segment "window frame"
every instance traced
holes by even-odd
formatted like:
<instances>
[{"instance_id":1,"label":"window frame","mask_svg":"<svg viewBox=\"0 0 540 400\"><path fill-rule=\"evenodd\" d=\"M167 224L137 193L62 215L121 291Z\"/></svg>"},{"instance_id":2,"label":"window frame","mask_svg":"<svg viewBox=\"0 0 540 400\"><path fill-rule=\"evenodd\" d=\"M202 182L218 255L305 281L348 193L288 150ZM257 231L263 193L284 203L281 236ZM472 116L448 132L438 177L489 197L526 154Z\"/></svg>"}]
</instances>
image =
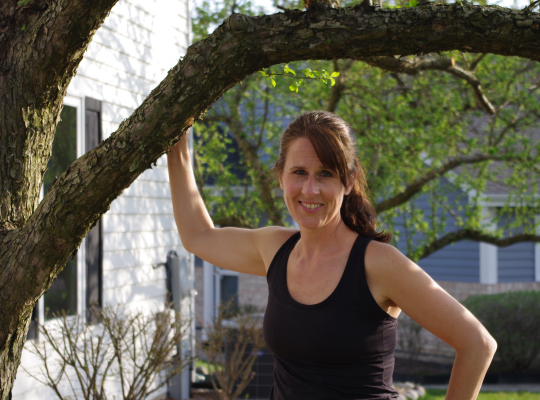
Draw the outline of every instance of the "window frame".
<instances>
[{"instance_id":1,"label":"window frame","mask_svg":"<svg viewBox=\"0 0 540 400\"><path fill-rule=\"evenodd\" d=\"M86 314L86 244L85 239L83 239L77 251L76 257L77 261L77 310L75 315L68 317L71 318ZM76 126L77 132L77 159L85 154L86 141L84 125L85 123L85 112L82 98L66 95L63 101L63 105L76 108L77 122ZM46 326L48 330L58 323L58 319L55 318L45 321L45 313L44 296L41 296L37 303L38 315L38 323ZM40 201L44 198L43 184L41 190ZM37 341L40 336L36 334Z\"/></svg>"}]
</instances>

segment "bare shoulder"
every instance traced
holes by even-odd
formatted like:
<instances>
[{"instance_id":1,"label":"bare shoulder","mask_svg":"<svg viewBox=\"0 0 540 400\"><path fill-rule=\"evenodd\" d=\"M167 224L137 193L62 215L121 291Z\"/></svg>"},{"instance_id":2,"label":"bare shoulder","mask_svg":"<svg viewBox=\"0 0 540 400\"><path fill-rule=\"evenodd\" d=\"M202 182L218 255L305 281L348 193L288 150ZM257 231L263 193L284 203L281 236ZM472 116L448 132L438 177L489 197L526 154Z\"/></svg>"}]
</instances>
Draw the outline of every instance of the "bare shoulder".
<instances>
[{"instance_id":1,"label":"bare shoulder","mask_svg":"<svg viewBox=\"0 0 540 400\"><path fill-rule=\"evenodd\" d=\"M255 230L257 246L263 259L266 270L268 270L270 263L279 249L291 236L299 231L295 229L274 226L260 228Z\"/></svg>"},{"instance_id":2,"label":"bare shoulder","mask_svg":"<svg viewBox=\"0 0 540 400\"><path fill-rule=\"evenodd\" d=\"M391 274L402 272L408 268L410 268L413 263L395 247L391 245L374 240L370 241L366 250L365 259L366 269L369 269L373 273L377 275L390 273Z\"/></svg>"}]
</instances>

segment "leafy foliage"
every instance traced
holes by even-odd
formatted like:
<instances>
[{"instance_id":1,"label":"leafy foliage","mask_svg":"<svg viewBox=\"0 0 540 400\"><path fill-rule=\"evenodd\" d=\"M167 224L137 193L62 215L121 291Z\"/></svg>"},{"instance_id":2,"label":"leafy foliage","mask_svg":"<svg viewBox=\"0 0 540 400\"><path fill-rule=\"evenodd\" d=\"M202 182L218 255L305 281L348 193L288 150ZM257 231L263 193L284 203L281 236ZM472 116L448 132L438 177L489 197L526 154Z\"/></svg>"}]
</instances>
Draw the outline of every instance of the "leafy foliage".
<instances>
[{"instance_id":1,"label":"leafy foliage","mask_svg":"<svg viewBox=\"0 0 540 400\"><path fill-rule=\"evenodd\" d=\"M507 194L505 211L521 206L510 223L526 227L522 233L534 234L537 230L534 216L539 210L540 144L539 124L540 106L538 96L540 69L538 63L516 58L450 52L439 56L455 59L455 65L474 74L481 83L480 89L475 89L465 80L440 70L418 71L414 74L390 72L353 60L298 62L272 68L249 77L242 84L227 92L195 129L200 166L199 183L201 188L212 182L212 197L206 188L207 201L217 221L242 222L241 226L255 226L287 223L286 214L276 185L260 176L271 177L271 168L277 156L279 136L288 122L296 115L306 110L325 109L336 113L351 125L356 137L359 157L366 170L373 203L378 207L380 224L394 234L393 241L415 261L430 254L430 244L457 230L483 231L501 239L511 226L502 225L500 219L488 220L484 204L494 192ZM475 90L481 90L495 108L494 114L488 113L479 103ZM216 156L227 142L228 158ZM206 27L210 22L209 13L200 13ZM238 161L233 166L228 163L235 150ZM223 10L231 7L230 0L221 2ZM244 3L244 12L251 13L249 3ZM493 230L491 222L499 222L499 230ZM219 165L210 159L210 153L220 160Z\"/></svg>"},{"instance_id":2,"label":"leafy foliage","mask_svg":"<svg viewBox=\"0 0 540 400\"><path fill-rule=\"evenodd\" d=\"M498 349L496 355L502 363L502 369L506 371L514 371L519 372L527 370L540 353L540 291L515 291L500 294L480 295L471 296L464 301L464 305L482 322L498 343Z\"/></svg>"}]
</instances>

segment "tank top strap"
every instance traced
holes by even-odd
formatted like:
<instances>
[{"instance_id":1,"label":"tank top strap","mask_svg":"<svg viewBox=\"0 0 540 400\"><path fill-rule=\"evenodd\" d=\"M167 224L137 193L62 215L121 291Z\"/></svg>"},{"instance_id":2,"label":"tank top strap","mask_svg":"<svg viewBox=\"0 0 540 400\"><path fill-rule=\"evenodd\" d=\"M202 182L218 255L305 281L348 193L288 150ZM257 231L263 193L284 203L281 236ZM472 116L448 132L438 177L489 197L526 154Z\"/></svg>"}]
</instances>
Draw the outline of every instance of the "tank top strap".
<instances>
[{"instance_id":1,"label":"tank top strap","mask_svg":"<svg viewBox=\"0 0 540 400\"><path fill-rule=\"evenodd\" d=\"M365 255L368 244L375 239L361 235L360 236L355 243L351 251L351 260L356 268L353 268L354 273L350 280L356 284L355 295L353 296L356 304L360 304L366 316L373 318L377 318L385 320L396 320L383 310L381 308L373 296L367 282L365 263Z\"/></svg>"},{"instance_id":2,"label":"tank top strap","mask_svg":"<svg viewBox=\"0 0 540 400\"><path fill-rule=\"evenodd\" d=\"M287 263L289 256L296 244L300 238L300 232L296 232L280 247L273 259L271 263L267 272L267 282L270 290L272 290L274 284L277 280L281 280L281 282L278 282L278 287L283 287L284 282L286 288L286 269Z\"/></svg>"}]
</instances>

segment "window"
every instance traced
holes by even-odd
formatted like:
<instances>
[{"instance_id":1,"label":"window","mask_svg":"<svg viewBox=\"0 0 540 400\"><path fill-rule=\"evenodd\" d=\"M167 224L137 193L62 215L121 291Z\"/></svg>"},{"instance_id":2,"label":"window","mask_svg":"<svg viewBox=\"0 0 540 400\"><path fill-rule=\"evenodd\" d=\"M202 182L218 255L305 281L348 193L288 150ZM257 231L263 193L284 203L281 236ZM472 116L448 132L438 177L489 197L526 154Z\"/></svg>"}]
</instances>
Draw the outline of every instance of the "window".
<instances>
[{"instance_id":1,"label":"window","mask_svg":"<svg viewBox=\"0 0 540 400\"><path fill-rule=\"evenodd\" d=\"M32 321L28 335L28 339L37 338L36 322L43 323L48 320L54 319L54 315L64 312L68 315L84 314L90 307L101 307L101 266L102 254L101 225L99 221L83 241L75 257L69 260L49 289L38 302L33 312ZM45 173L42 195L45 195L55 182L56 177L60 176L74 160L95 147L101 139L101 102L87 97L84 101L84 116L83 112L83 100L66 96L61 114L61 120L58 125L53 144L52 154Z\"/></svg>"},{"instance_id":2,"label":"window","mask_svg":"<svg viewBox=\"0 0 540 400\"><path fill-rule=\"evenodd\" d=\"M61 115L61 121L58 125L53 143L52 156L48 163L44 179L43 194L45 195L54 183L55 179L63 173L69 166L73 162L77 159L77 107L68 105L64 105ZM75 256L73 259L69 260L64 268L59 274L47 292L43 297L44 309L48 310L45 315L45 321L54 318L54 315L64 312L68 315L76 315L78 310L77 302L78 298L77 294L78 282L77 260Z\"/></svg>"}]
</instances>

